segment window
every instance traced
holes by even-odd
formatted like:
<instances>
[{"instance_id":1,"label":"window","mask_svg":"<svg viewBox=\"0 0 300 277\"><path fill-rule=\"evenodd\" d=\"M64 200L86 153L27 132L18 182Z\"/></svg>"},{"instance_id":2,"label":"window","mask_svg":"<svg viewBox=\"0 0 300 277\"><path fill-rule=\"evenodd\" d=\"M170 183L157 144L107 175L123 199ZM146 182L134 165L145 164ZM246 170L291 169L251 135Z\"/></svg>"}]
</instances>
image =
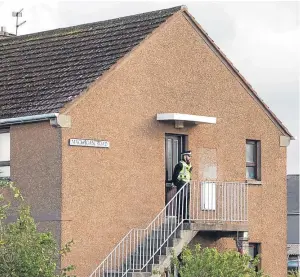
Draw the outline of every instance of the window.
<instances>
[{"instance_id":1,"label":"window","mask_svg":"<svg viewBox=\"0 0 300 277\"><path fill-rule=\"evenodd\" d=\"M295 257L296 258L291 259L293 258L289 258L288 263L288 270L291 271L298 271L300 267L300 260Z\"/></svg>"},{"instance_id":2,"label":"window","mask_svg":"<svg viewBox=\"0 0 300 277\"><path fill-rule=\"evenodd\" d=\"M249 255L252 259L253 260L257 255L261 254L261 244L259 243L249 243ZM258 271L261 267L261 260L260 262L256 267L256 271Z\"/></svg>"},{"instance_id":3,"label":"window","mask_svg":"<svg viewBox=\"0 0 300 277\"><path fill-rule=\"evenodd\" d=\"M10 176L10 135L9 130L5 129L0 129L0 178L9 178Z\"/></svg>"},{"instance_id":4,"label":"window","mask_svg":"<svg viewBox=\"0 0 300 277\"><path fill-rule=\"evenodd\" d=\"M246 178L249 179L261 180L261 152L260 141L251 140L247 140L246 143Z\"/></svg>"}]
</instances>

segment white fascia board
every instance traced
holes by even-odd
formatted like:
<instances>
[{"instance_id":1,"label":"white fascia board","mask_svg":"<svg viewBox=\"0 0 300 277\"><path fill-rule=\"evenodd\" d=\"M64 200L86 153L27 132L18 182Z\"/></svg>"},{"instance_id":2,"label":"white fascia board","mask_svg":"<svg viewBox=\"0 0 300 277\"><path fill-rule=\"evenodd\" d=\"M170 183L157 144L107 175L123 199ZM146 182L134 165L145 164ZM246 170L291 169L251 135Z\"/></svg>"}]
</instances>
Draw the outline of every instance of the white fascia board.
<instances>
[{"instance_id":1,"label":"white fascia board","mask_svg":"<svg viewBox=\"0 0 300 277\"><path fill-rule=\"evenodd\" d=\"M172 113L164 113L160 114L157 114L157 120L160 121L166 121L170 120L181 121L192 122L199 123L203 123L216 124L216 117L212 117L193 115L188 114Z\"/></svg>"},{"instance_id":2,"label":"white fascia board","mask_svg":"<svg viewBox=\"0 0 300 277\"><path fill-rule=\"evenodd\" d=\"M63 128L70 128L71 126L71 118L69 115L65 115L57 113L50 113L48 114L44 114L28 116L18 117L14 118L0 119L0 127L3 126L8 126L16 124L30 123L44 121L50 120L50 125Z\"/></svg>"},{"instance_id":3,"label":"white fascia board","mask_svg":"<svg viewBox=\"0 0 300 277\"><path fill-rule=\"evenodd\" d=\"M40 121L49 120L55 118L57 118L59 114L57 113L48 113L50 114L45 114L28 116L18 117L14 118L0 119L0 126L5 125L9 125L18 124L35 122Z\"/></svg>"}]
</instances>

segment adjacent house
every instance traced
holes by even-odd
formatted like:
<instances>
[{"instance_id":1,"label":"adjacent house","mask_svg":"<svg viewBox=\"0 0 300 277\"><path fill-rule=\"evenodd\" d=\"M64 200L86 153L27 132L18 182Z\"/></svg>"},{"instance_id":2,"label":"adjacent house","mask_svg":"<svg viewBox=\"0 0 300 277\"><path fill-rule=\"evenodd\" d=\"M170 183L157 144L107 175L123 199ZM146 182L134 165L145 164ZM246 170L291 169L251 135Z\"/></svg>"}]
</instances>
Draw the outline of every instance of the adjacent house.
<instances>
[{"instance_id":1,"label":"adjacent house","mask_svg":"<svg viewBox=\"0 0 300 277\"><path fill-rule=\"evenodd\" d=\"M76 242L71 253L62 261L62 265L76 264L78 276L151 276L154 270L162 272L170 265L170 247L179 254L184 245L200 242L204 246L221 249L237 249L243 253L262 254L261 267L273 277L285 277L287 260L286 250L287 226L286 165L286 148L293 137L188 11L184 6L44 32L2 39L0 45L0 175L14 181L32 207L32 213L41 228L53 231L59 243L63 244L72 239ZM185 187L190 189L190 196L174 191L171 185L172 171L182 151L192 150L193 182ZM191 223L184 223L178 219L187 219L178 206L187 202Z\"/></svg>"},{"instance_id":2,"label":"adjacent house","mask_svg":"<svg viewBox=\"0 0 300 277\"><path fill-rule=\"evenodd\" d=\"M299 227L299 220L300 216L299 209L299 175L287 175L287 192L288 196L287 203L288 210L287 211L288 225L287 232L287 238L288 264L288 268L292 270L299 269L300 265L300 250Z\"/></svg>"},{"instance_id":3,"label":"adjacent house","mask_svg":"<svg viewBox=\"0 0 300 277\"><path fill-rule=\"evenodd\" d=\"M5 27L3 26L1 26L0 31L0 40L6 38L6 37L10 37L15 36L14 34L10 33L7 32Z\"/></svg>"}]
</instances>

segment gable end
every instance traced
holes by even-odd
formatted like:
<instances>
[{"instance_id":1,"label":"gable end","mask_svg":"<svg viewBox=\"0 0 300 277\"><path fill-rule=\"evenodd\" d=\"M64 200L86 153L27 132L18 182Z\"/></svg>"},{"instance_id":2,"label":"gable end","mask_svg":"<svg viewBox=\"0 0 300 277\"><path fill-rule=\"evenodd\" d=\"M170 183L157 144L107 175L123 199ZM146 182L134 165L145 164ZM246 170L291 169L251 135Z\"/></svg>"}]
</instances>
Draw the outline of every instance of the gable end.
<instances>
[{"instance_id":1,"label":"gable end","mask_svg":"<svg viewBox=\"0 0 300 277\"><path fill-rule=\"evenodd\" d=\"M278 118L270 109L258 95L257 93L247 81L233 64L215 43L208 35L205 31L189 12L184 7L181 11L184 17L191 25L201 37L208 46L229 70L245 89L249 94L256 102L275 125L279 129L283 135L290 137L293 141L295 138L293 136Z\"/></svg>"}]
</instances>

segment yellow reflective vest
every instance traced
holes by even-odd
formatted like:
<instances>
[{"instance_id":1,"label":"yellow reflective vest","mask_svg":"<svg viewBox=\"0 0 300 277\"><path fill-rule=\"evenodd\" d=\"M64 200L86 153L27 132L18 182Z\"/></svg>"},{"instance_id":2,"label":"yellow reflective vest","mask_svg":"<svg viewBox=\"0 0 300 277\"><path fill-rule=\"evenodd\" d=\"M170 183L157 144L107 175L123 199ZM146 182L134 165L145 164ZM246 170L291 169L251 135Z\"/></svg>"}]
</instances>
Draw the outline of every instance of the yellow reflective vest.
<instances>
[{"instance_id":1,"label":"yellow reflective vest","mask_svg":"<svg viewBox=\"0 0 300 277\"><path fill-rule=\"evenodd\" d=\"M190 164L188 164L184 161L180 161L181 165L182 163L182 167L181 171L180 171L177 179L180 181L189 182L191 181L191 171L192 165Z\"/></svg>"}]
</instances>

